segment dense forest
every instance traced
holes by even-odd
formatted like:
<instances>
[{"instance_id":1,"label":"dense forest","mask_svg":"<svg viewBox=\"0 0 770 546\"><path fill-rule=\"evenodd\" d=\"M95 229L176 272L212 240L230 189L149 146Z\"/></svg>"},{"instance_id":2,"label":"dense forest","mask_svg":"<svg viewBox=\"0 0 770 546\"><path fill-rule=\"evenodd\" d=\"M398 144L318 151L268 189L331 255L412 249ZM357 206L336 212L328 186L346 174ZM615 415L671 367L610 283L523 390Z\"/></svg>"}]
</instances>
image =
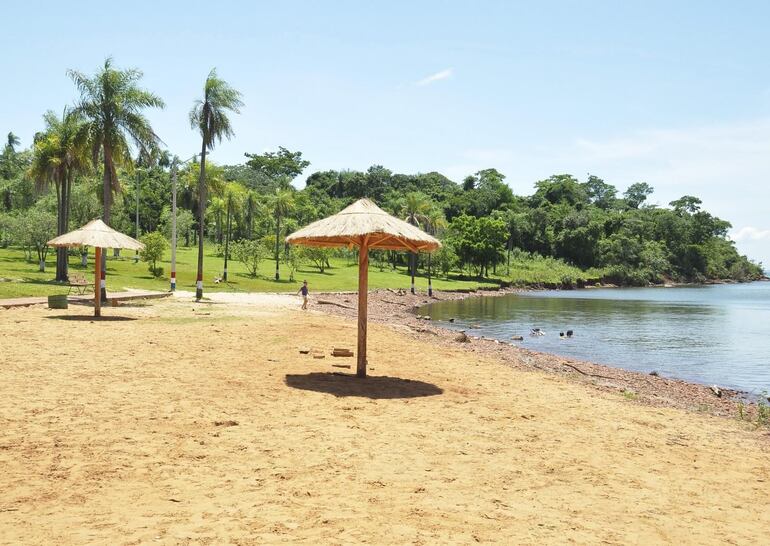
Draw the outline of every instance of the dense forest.
<instances>
[{"instance_id":1,"label":"dense forest","mask_svg":"<svg viewBox=\"0 0 770 546\"><path fill-rule=\"evenodd\" d=\"M253 264L261 260L275 260L277 279L282 265L304 261L320 268L327 266L331 250L290 249L282 242L285 235L309 222L334 213L356 199L367 196L388 211L441 238L444 246L432 256L420 256L414 263L419 272L429 267L434 274L500 278L515 283L517 279L509 276L511 261L551 259L578 267L582 275L565 275L561 282L565 287L600 281L626 285L644 285L669 281L696 282L719 279L750 280L762 277L761 266L740 255L727 235L730 224L702 209L700 199L686 194L663 208L648 204L654 188L640 181L621 192L593 174L583 181L564 173L536 182L533 195L517 195L505 182L505 176L493 168L477 171L458 183L436 172L403 175L376 164L364 172L349 170L312 172L297 189L310 164L300 152L286 149L260 154L245 153L242 165L217 165L207 157L215 141L233 134L224 111L238 112L241 96L212 72L206 82L204 97L191 112L191 124L203 137L202 153L181 160L160 146L160 140L140 112L144 108L164 106L159 98L135 86L142 73L115 69L109 59L102 70L91 78L75 72L70 74L84 99L61 115L47 112L33 141L24 149L15 134L9 132L0 154L0 246L25 247L30 259L45 260L47 239L105 215L112 227L133 235L138 211L139 233L161 232L170 237L172 184L175 179L178 197L177 228L180 244L190 246L209 240L219 254ZM407 255L375 251L373 261L381 267L401 267L411 261ZM112 95L134 105L103 105L106 88L124 86ZM55 278L67 279L66 251L62 251ZM126 116L121 125L110 126L109 108Z\"/></svg>"}]
</instances>

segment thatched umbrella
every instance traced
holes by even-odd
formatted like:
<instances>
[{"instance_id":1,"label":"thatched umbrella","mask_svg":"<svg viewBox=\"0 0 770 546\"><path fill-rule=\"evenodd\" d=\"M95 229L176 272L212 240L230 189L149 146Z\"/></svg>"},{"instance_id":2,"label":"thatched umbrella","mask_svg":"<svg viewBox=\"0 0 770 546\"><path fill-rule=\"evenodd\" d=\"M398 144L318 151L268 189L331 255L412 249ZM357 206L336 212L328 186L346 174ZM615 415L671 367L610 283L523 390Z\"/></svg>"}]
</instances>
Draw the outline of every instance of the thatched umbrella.
<instances>
[{"instance_id":1,"label":"thatched umbrella","mask_svg":"<svg viewBox=\"0 0 770 546\"><path fill-rule=\"evenodd\" d=\"M327 218L317 221L290 235L286 239L287 243L319 247L359 246L358 336L357 365L357 376L366 377L367 300L368 290L368 249L404 250L416 253L433 251L441 246L439 241L418 228L388 214L368 199L361 199L340 212Z\"/></svg>"},{"instance_id":2,"label":"thatched umbrella","mask_svg":"<svg viewBox=\"0 0 770 546\"><path fill-rule=\"evenodd\" d=\"M78 229L49 240L47 244L54 247L94 246L95 250L94 314L97 318L101 313L101 285L102 281L101 256L103 248L122 248L132 250L142 250L145 246L140 242L107 226L102 220L96 219Z\"/></svg>"}]
</instances>

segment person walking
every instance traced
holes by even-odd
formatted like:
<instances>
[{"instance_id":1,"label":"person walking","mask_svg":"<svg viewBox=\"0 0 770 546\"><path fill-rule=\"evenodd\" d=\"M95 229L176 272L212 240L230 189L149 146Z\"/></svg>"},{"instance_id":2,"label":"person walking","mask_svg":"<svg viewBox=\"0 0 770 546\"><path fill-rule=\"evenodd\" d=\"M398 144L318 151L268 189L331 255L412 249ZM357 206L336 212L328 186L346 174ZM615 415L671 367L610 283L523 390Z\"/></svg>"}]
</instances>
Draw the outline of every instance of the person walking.
<instances>
[{"instance_id":1,"label":"person walking","mask_svg":"<svg viewBox=\"0 0 770 546\"><path fill-rule=\"evenodd\" d=\"M307 280L303 280L303 284L300 288L297 293L300 294L301 292L303 299L303 303L301 309L305 310L307 309L308 295L308 285Z\"/></svg>"}]
</instances>

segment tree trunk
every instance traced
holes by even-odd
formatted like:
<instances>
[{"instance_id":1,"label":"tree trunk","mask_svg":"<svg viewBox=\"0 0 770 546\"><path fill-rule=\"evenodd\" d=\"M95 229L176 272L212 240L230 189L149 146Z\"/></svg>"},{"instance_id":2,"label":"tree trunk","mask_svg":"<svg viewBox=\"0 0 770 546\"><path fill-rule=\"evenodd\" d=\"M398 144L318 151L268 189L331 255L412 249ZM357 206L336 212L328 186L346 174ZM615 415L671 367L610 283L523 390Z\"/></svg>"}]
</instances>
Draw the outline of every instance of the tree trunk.
<instances>
[{"instance_id":1,"label":"tree trunk","mask_svg":"<svg viewBox=\"0 0 770 546\"><path fill-rule=\"evenodd\" d=\"M63 180L56 184L57 204L57 236L64 234L64 224L65 216L64 209L66 200L65 195L66 190L65 188L66 182ZM64 283L67 279L66 268L66 264L68 249L65 247L60 247L56 249L56 270L55 281Z\"/></svg>"},{"instance_id":2,"label":"tree trunk","mask_svg":"<svg viewBox=\"0 0 770 546\"><path fill-rule=\"evenodd\" d=\"M204 136L201 152L201 162L199 184L198 190L199 196L199 203L198 210L199 214L198 229L198 255L197 266L196 289L196 299L199 300L203 298L203 279L204 225L206 198L205 194L206 190L205 183L205 163L206 151L205 138Z\"/></svg>"},{"instance_id":3,"label":"tree trunk","mask_svg":"<svg viewBox=\"0 0 770 546\"><path fill-rule=\"evenodd\" d=\"M359 275L358 298L358 328L357 351L357 365L356 376L362 378L366 377L367 359L367 309L368 287L368 236L364 236L359 251Z\"/></svg>"},{"instance_id":4,"label":"tree trunk","mask_svg":"<svg viewBox=\"0 0 770 546\"><path fill-rule=\"evenodd\" d=\"M428 260L427 266L428 272L427 270L428 276L428 296L432 298L433 292L432 288L431 269L431 256L429 253L428 256L427 260Z\"/></svg>"},{"instance_id":5,"label":"tree trunk","mask_svg":"<svg viewBox=\"0 0 770 546\"><path fill-rule=\"evenodd\" d=\"M231 226L231 205L228 199L227 208L226 230L225 239L224 261L223 280L226 282L228 278L228 260L229 246Z\"/></svg>"},{"instance_id":6,"label":"tree trunk","mask_svg":"<svg viewBox=\"0 0 770 546\"><path fill-rule=\"evenodd\" d=\"M410 255L411 290L411 294L415 294L415 276L417 264L416 263L416 254L412 252Z\"/></svg>"},{"instance_id":7,"label":"tree trunk","mask_svg":"<svg viewBox=\"0 0 770 546\"><path fill-rule=\"evenodd\" d=\"M507 275L510 275L510 271L511 255L513 243L513 237L510 237L507 252Z\"/></svg>"},{"instance_id":8,"label":"tree trunk","mask_svg":"<svg viewBox=\"0 0 770 546\"><path fill-rule=\"evenodd\" d=\"M280 252L279 248L280 228L280 215L276 215L276 229L275 252L275 260L276 264L275 275L275 280L278 281L279 279L279 262Z\"/></svg>"},{"instance_id":9,"label":"tree trunk","mask_svg":"<svg viewBox=\"0 0 770 546\"><path fill-rule=\"evenodd\" d=\"M103 214L102 219L105 224L109 226L111 217L112 192L111 175L112 171L111 167L112 163L112 150L108 144L104 142L103 149L104 159L103 188ZM106 284L106 252L101 252L101 267L100 292L102 301L107 303Z\"/></svg>"}]
</instances>

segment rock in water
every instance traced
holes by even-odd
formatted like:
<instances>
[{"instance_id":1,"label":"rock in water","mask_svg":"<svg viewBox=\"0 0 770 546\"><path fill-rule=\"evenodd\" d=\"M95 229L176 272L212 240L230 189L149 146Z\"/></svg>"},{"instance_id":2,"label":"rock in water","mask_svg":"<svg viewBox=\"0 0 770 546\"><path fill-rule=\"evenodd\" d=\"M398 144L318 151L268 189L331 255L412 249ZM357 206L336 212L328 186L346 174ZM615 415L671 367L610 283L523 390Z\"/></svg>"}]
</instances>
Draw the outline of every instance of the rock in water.
<instances>
[{"instance_id":1,"label":"rock in water","mask_svg":"<svg viewBox=\"0 0 770 546\"><path fill-rule=\"evenodd\" d=\"M454 337L455 341L463 343L467 343L470 341L468 337L464 332L460 332Z\"/></svg>"}]
</instances>

